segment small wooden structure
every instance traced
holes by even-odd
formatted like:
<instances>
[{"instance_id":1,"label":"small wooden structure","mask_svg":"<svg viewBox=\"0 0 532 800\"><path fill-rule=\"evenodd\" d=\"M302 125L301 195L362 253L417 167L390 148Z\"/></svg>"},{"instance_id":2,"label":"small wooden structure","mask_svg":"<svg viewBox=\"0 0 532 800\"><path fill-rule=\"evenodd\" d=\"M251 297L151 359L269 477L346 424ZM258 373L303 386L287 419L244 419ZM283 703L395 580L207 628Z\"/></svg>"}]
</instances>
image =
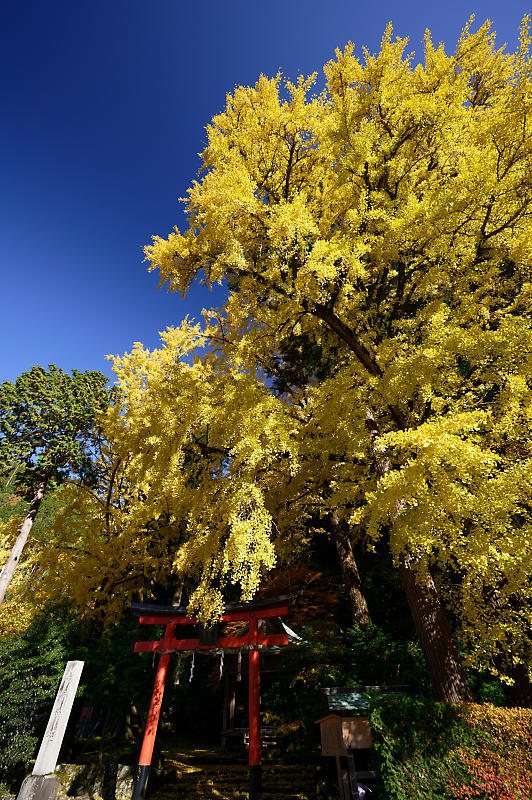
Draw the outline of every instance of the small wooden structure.
<instances>
[{"instance_id":1,"label":"small wooden structure","mask_svg":"<svg viewBox=\"0 0 532 800\"><path fill-rule=\"evenodd\" d=\"M369 720L366 716L347 717L336 714L330 714L319 720L320 727L322 756L348 756L351 750L360 749L370 749L373 745L373 740Z\"/></svg>"},{"instance_id":2,"label":"small wooden structure","mask_svg":"<svg viewBox=\"0 0 532 800\"><path fill-rule=\"evenodd\" d=\"M351 689L334 688L324 689L330 713L317 721L320 726L322 756L335 757L336 763L340 800L351 800L359 797L358 787L359 781L375 778L374 772L358 768L357 752L367 751L374 745L369 720L365 713L369 710L369 702L364 695Z\"/></svg>"}]
</instances>

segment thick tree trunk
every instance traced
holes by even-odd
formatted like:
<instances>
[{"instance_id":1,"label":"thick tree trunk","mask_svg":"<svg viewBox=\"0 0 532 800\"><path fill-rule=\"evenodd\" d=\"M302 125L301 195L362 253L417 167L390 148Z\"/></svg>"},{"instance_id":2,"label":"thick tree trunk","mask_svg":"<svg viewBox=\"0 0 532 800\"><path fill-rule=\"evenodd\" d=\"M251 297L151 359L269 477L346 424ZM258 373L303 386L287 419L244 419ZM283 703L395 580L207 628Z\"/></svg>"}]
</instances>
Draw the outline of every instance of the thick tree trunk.
<instances>
[{"instance_id":1,"label":"thick tree trunk","mask_svg":"<svg viewBox=\"0 0 532 800\"><path fill-rule=\"evenodd\" d=\"M337 509L333 509L331 516L331 527L341 569L343 581L347 591L353 622L363 627L370 625L371 621L366 599L362 591L360 575L354 555L349 529L345 520L340 519Z\"/></svg>"},{"instance_id":2,"label":"thick tree trunk","mask_svg":"<svg viewBox=\"0 0 532 800\"><path fill-rule=\"evenodd\" d=\"M38 485L33 499L25 519L21 527L18 535L9 557L0 575L0 604L2 603L13 576L38 511L44 496L48 478L44 478Z\"/></svg>"},{"instance_id":3,"label":"thick tree trunk","mask_svg":"<svg viewBox=\"0 0 532 800\"><path fill-rule=\"evenodd\" d=\"M124 717L124 725L123 736L125 741L140 746L144 732L146 720L141 715L132 701L130 701L129 708Z\"/></svg>"},{"instance_id":4,"label":"thick tree trunk","mask_svg":"<svg viewBox=\"0 0 532 800\"><path fill-rule=\"evenodd\" d=\"M418 572L413 557L404 557L400 565L401 578L415 626L425 658L433 690L437 699L452 703L464 701L472 702L472 693L443 608L431 574L427 569Z\"/></svg>"},{"instance_id":5,"label":"thick tree trunk","mask_svg":"<svg viewBox=\"0 0 532 800\"><path fill-rule=\"evenodd\" d=\"M471 691L432 577L428 569L422 577L412 568L416 566L405 558L400 571L408 602L427 663L434 691L437 697L450 702L468 701L472 699ZM382 376L382 371L375 359L353 332L330 308L318 303L311 308L308 303L303 303L303 307L325 322L348 346L358 360L372 376ZM371 444L377 474L382 476L389 471L390 465L387 456L377 452L376 441L379 436L378 426L372 408L366 408L366 426L371 436ZM407 430L407 422L401 409L396 405L389 405L388 409L392 418L400 430Z\"/></svg>"},{"instance_id":6,"label":"thick tree trunk","mask_svg":"<svg viewBox=\"0 0 532 800\"><path fill-rule=\"evenodd\" d=\"M463 665L453 639L449 624L431 573L428 569L417 569L416 559L407 554L402 557L400 565L401 580L406 594L409 607L425 658L434 694L437 699L452 703L464 701L471 702L473 698ZM372 410L368 408L366 412L366 426L370 434L376 473L382 477L390 471L390 464L387 457L377 451L376 444L379 434L378 427Z\"/></svg>"}]
</instances>

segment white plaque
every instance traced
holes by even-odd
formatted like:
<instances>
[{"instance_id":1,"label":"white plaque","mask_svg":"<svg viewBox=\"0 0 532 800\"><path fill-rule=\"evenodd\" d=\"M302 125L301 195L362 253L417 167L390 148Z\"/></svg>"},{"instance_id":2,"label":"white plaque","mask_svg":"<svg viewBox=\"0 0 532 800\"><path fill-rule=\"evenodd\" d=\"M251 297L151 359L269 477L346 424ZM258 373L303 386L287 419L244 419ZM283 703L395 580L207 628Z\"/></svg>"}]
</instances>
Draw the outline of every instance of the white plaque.
<instances>
[{"instance_id":1,"label":"white plaque","mask_svg":"<svg viewBox=\"0 0 532 800\"><path fill-rule=\"evenodd\" d=\"M69 661L66 666L42 742L39 751L32 774L37 775L46 775L54 772L79 682L84 664L84 661Z\"/></svg>"}]
</instances>

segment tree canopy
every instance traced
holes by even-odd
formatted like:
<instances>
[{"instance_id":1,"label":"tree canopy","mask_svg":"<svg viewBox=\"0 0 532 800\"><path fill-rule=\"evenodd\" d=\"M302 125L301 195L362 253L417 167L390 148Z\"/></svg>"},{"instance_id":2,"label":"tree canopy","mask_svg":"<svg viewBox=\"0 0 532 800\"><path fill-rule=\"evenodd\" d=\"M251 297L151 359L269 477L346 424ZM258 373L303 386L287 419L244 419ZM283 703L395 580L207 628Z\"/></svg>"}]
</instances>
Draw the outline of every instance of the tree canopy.
<instances>
[{"instance_id":1,"label":"tree canopy","mask_svg":"<svg viewBox=\"0 0 532 800\"><path fill-rule=\"evenodd\" d=\"M38 366L32 367L30 371L22 373L14 382L4 381L0 386L0 461L9 464L20 463L40 475L46 473L60 478L67 474L76 474L84 479L93 467L98 435L97 415L105 409L109 401L109 391L105 386L107 379L100 371L82 372L73 369L72 376L51 364L48 369Z\"/></svg>"},{"instance_id":2,"label":"tree canopy","mask_svg":"<svg viewBox=\"0 0 532 800\"><path fill-rule=\"evenodd\" d=\"M109 587L136 575L130 586L137 590L147 572L165 570L197 576L198 586L190 605L208 618L220 610L226 584L236 583L247 600L283 550L303 541L318 516L338 510L367 548L384 539L403 575L413 606L421 604L425 639L430 639L429 618L438 601L430 570L436 567L446 600L460 618L475 662L493 667L496 653L508 652L512 662L525 661L530 648L531 470L531 419L532 75L528 18L524 18L518 50L513 55L497 48L488 22L474 32L469 21L452 56L426 36L424 62L417 65L388 27L378 54L356 58L351 43L325 66L326 88L312 95L314 76L292 82L262 76L254 87L238 87L209 127L201 178L187 191L188 230L153 239L145 254L171 290L186 293L195 280L229 287L225 307L207 312L203 328L186 323L163 334L163 348L150 353L140 346L114 363L124 395L107 420L113 477L107 505L95 499L90 514L94 540L112 552ZM455 659L450 646L443 660Z\"/></svg>"},{"instance_id":3,"label":"tree canopy","mask_svg":"<svg viewBox=\"0 0 532 800\"><path fill-rule=\"evenodd\" d=\"M265 375L272 360L283 360L282 341L302 334L319 347L330 366L330 377L308 383L313 401L327 411L319 423L334 431L345 429L359 457L346 457L334 476L329 504L348 509L351 522L363 527L370 541L385 534L396 557L412 552L420 563L438 562L458 574L460 614L505 649L520 640L529 618L530 530L530 291L532 186L530 25L525 17L516 54L497 48L488 22L474 33L468 23L452 56L426 36L424 65L405 55L406 40L394 41L389 27L379 53L358 61L350 44L325 66L327 88L319 95L310 95L313 78L290 82L262 77L254 87L238 87L208 128L208 144L202 155L204 176L190 188L187 200L189 230L155 238L146 255L171 289L185 292L196 277L204 282L225 281L231 290L224 310L209 317L205 335L236 369Z\"/></svg>"},{"instance_id":4,"label":"tree canopy","mask_svg":"<svg viewBox=\"0 0 532 800\"><path fill-rule=\"evenodd\" d=\"M100 433L98 417L108 405L111 395L105 385L108 379L99 372L81 372L74 370L71 376L51 364L47 370L39 366L19 376L14 383L5 380L0 386L0 466L14 470L7 483L14 477L13 491L29 497L30 505L23 521L15 514L2 525L3 548L12 548L0 576L0 604L3 600L50 481L56 485L68 476L76 477L87 485L98 479L95 464L99 449ZM14 532L22 521L18 535Z\"/></svg>"}]
</instances>

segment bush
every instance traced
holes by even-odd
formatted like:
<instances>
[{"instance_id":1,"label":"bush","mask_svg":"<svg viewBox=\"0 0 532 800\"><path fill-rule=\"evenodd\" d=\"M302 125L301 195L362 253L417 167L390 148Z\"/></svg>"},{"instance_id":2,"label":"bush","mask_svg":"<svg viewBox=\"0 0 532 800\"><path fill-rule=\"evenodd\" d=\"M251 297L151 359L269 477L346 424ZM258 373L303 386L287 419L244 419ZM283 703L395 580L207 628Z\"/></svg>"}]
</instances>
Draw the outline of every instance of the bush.
<instances>
[{"instance_id":1,"label":"bush","mask_svg":"<svg viewBox=\"0 0 532 800\"><path fill-rule=\"evenodd\" d=\"M121 743L127 713L132 700L148 706L153 684L153 670L149 668L148 659L134 656L133 643L139 636L139 625L136 619L126 616L120 624L105 633L81 622L60 606L55 606L38 615L26 630L0 637L0 779L13 790L17 788L35 756L46 725L51 707L67 662L71 660L81 660L85 662L78 693L78 705L74 707L70 721L71 733L81 704L93 706L115 716L119 723L115 736ZM67 730L65 742L70 738Z\"/></svg>"},{"instance_id":2,"label":"bush","mask_svg":"<svg viewBox=\"0 0 532 800\"><path fill-rule=\"evenodd\" d=\"M532 711L527 709L504 709L489 704L481 705L467 704L457 707L416 698L383 696L374 698L371 719L375 737L376 756L386 795L391 800L514 800L529 800L532 796L532 755L529 748L532 735Z\"/></svg>"},{"instance_id":3,"label":"bush","mask_svg":"<svg viewBox=\"0 0 532 800\"><path fill-rule=\"evenodd\" d=\"M319 732L316 720L329 712L322 688L336 686L359 688L369 684L405 684L428 689L426 671L419 645L410 641L397 641L378 626L372 625L364 629L356 627L344 630L330 624L326 628L309 626L302 630L303 643L298 647L287 649L283 654L283 669L278 681L263 695L264 722L276 728L277 737L285 735L289 749L304 748L317 743Z\"/></svg>"},{"instance_id":4,"label":"bush","mask_svg":"<svg viewBox=\"0 0 532 800\"><path fill-rule=\"evenodd\" d=\"M63 619L41 616L26 631L0 639L0 780L9 780L11 785L23 776L35 752L39 736L46 723L50 704L56 693L68 656L68 632Z\"/></svg>"}]
</instances>

